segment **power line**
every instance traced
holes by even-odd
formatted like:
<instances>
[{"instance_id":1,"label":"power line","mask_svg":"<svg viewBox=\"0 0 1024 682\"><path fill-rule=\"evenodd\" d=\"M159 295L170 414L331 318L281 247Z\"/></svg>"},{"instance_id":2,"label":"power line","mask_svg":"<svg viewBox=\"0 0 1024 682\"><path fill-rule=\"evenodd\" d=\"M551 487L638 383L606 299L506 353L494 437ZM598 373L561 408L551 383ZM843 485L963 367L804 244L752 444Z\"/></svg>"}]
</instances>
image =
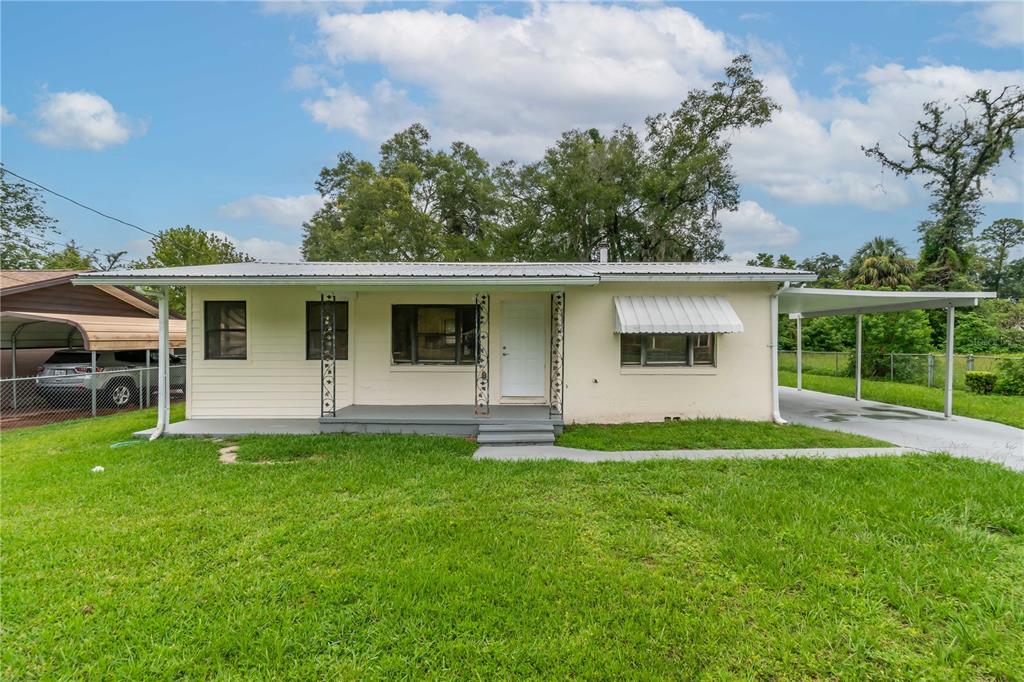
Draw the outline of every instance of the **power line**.
<instances>
[{"instance_id":1,"label":"power line","mask_svg":"<svg viewBox=\"0 0 1024 682\"><path fill-rule=\"evenodd\" d=\"M49 193L103 217L137 230L153 237L158 237L157 233L151 231L132 223L108 214L84 204L10 170L6 165L0 163L0 167L4 172L31 184Z\"/></svg>"}]
</instances>

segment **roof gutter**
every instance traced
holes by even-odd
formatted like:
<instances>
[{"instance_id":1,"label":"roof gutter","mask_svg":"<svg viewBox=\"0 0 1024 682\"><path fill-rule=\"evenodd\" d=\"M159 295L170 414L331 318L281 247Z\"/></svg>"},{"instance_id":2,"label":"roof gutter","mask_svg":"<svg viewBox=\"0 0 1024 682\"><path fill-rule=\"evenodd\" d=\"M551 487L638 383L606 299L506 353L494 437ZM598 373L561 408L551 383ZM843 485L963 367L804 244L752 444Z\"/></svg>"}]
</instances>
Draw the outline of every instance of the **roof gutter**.
<instances>
[{"instance_id":1,"label":"roof gutter","mask_svg":"<svg viewBox=\"0 0 1024 682\"><path fill-rule=\"evenodd\" d=\"M123 277L96 274L77 277L71 282L76 285L110 285L136 287L143 286L187 286L232 284L239 285L290 285L356 287L360 286L391 287L430 285L443 287L592 286L603 282L746 282L814 281L816 275L740 274L696 274L666 275L608 274L565 277L534 277L526 276L490 277L372 276L333 277L329 276L174 276L135 276Z\"/></svg>"},{"instance_id":2,"label":"roof gutter","mask_svg":"<svg viewBox=\"0 0 1024 682\"><path fill-rule=\"evenodd\" d=\"M319 286L368 286L391 287L428 284L447 287L474 286L563 286L569 285L592 286L598 284L601 278L594 276L562 277L448 277L438 278L422 276L373 276L351 277L311 276L205 276L193 277L171 276L126 277L108 276L75 277L73 285L92 285L99 284L125 286L185 286L230 284L247 285L296 285Z\"/></svg>"},{"instance_id":3,"label":"roof gutter","mask_svg":"<svg viewBox=\"0 0 1024 682\"><path fill-rule=\"evenodd\" d=\"M779 333L778 322L779 315L778 306L779 296L790 287L790 282L786 281L770 296L770 337L769 346L771 357L770 366L771 378L772 418L775 424L784 425L788 423L781 415L779 399L778 370L778 337Z\"/></svg>"},{"instance_id":4,"label":"roof gutter","mask_svg":"<svg viewBox=\"0 0 1024 682\"><path fill-rule=\"evenodd\" d=\"M798 274L709 274L683 274L679 275L665 274L603 274L599 276L602 281L649 282L750 282L754 281L769 282L788 282L792 281L805 282L812 282L817 279L817 275L811 274L806 275Z\"/></svg>"}]
</instances>

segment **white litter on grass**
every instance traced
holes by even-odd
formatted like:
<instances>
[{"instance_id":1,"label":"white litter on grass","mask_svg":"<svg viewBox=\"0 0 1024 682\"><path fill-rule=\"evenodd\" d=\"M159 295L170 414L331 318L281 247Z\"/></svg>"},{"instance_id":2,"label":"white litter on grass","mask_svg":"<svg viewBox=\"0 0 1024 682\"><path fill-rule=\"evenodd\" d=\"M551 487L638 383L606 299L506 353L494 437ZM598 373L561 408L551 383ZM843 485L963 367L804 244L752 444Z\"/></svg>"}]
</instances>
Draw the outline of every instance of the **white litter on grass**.
<instances>
[{"instance_id":1,"label":"white litter on grass","mask_svg":"<svg viewBox=\"0 0 1024 682\"><path fill-rule=\"evenodd\" d=\"M104 467L99 465L94 467L91 470L92 473L100 473L105 471Z\"/></svg>"}]
</instances>

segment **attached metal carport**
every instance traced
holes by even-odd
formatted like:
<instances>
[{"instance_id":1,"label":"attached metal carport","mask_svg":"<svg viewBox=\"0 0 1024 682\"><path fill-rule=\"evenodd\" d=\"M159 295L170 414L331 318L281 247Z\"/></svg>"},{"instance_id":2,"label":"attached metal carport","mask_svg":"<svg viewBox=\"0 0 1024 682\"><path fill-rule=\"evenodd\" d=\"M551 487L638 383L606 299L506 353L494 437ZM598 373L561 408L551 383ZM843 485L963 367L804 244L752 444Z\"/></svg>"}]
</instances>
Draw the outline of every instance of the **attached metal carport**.
<instances>
[{"instance_id":1,"label":"attached metal carport","mask_svg":"<svg viewBox=\"0 0 1024 682\"><path fill-rule=\"evenodd\" d=\"M954 310L958 307L975 307L983 299L996 297L995 292L915 292L848 290L783 287L778 294L778 312L789 315L790 319L796 320L797 390L802 390L802 319L836 315L854 315L856 320L855 364L855 400L861 400L862 368L862 321L865 314L897 312L911 310L947 309L945 399L945 418L952 417L953 384Z\"/></svg>"},{"instance_id":2,"label":"attached metal carport","mask_svg":"<svg viewBox=\"0 0 1024 682\"><path fill-rule=\"evenodd\" d=\"M160 347L161 320L150 317L128 317L52 311L44 313L31 311L3 310L0 314L0 348L11 351L11 379L17 379L17 350L48 348L80 348L92 352L91 366L96 371L96 351L139 349L156 349ZM186 321L179 319L167 319L168 347L184 347L186 339ZM17 382L12 384L12 405L17 408Z\"/></svg>"}]
</instances>

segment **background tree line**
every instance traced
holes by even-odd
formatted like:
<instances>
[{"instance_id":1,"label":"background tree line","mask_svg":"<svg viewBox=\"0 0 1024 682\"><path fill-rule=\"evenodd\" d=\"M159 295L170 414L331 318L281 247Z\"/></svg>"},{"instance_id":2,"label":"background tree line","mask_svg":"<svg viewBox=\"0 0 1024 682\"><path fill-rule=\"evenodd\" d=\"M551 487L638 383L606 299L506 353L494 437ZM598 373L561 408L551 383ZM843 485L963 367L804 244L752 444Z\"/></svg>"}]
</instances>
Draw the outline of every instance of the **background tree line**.
<instances>
[{"instance_id":1,"label":"background tree line","mask_svg":"<svg viewBox=\"0 0 1024 682\"><path fill-rule=\"evenodd\" d=\"M472 146L456 141L448 149L432 150L428 130L416 123L382 143L376 164L343 151L334 166L323 168L315 185L326 203L304 226L303 256L308 260L509 260L588 261L599 244L607 244L613 261L717 260L726 258L718 214L737 208L740 190L731 163L729 135L737 130L765 125L779 108L755 76L748 55L737 57L725 70L724 78L706 90L692 90L674 111L647 117L642 132L625 125L606 135L595 129L567 131L535 163L521 164L511 160L491 167Z\"/></svg>"},{"instance_id":2,"label":"background tree line","mask_svg":"<svg viewBox=\"0 0 1024 682\"><path fill-rule=\"evenodd\" d=\"M382 143L376 163L343 151L334 165L321 169L315 185L325 204L304 226L303 255L308 260L590 260L598 244L608 244L612 261L717 260L726 258L718 215L739 205L739 186L731 165L730 134L744 128L765 125L779 108L754 75L750 58L742 54L726 68L723 79L705 90L691 90L674 111L647 117L642 132L625 125L606 135L594 129L566 131L537 162L489 164L471 145L456 141L446 149L432 149L428 130L416 123ZM979 232L985 180L1003 158L1013 157L1015 137L1023 127L1024 97L1020 86L1009 86L997 94L983 89L961 99L956 109L936 103L924 104L922 118L908 135L903 159L874 146L863 152L900 177L919 176L932 197L928 217L920 222L921 252L915 259L895 240L879 235L847 258L825 252L798 262L787 255L760 254L749 263L806 269L819 274L814 286L935 289L987 288L1014 302L1024 298L1024 259L1011 257L1024 239L1024 223L1017 217L1000 218ZM124 252L104 254L59 241L59 231L36 190L10 181L0 172L3 183L3 243L0 257L3 267L102 269L118 266L162 267L252 260L227 239L190 226L165 229L151 239L152 253L143 260L124 263ZM960 316L961 350L1024 350L1024 322L1018 305L995 302ZM914 352L941 347L943 339L939 317L912 313L878 320L902 331L883 341L887 351ZM808 349L837 350L852 345L852 331L843 321L807 322Z\"/></svg>"}]
</instances>

